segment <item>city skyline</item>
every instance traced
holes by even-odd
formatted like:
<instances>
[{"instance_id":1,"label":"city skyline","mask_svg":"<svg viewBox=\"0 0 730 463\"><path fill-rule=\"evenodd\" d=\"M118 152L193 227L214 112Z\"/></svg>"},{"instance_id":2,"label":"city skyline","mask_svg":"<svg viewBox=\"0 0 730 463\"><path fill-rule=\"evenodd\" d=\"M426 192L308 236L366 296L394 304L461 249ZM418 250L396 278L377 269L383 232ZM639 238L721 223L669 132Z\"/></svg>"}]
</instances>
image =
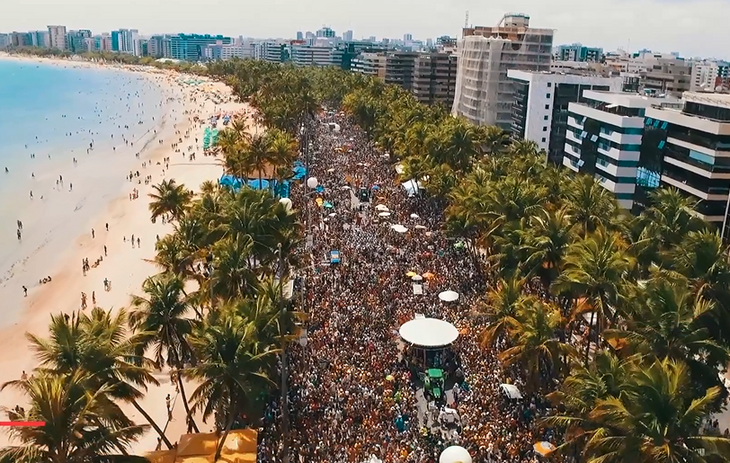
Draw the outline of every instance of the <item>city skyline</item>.
<instances>
[{"instance_id":1,"label":"city skyline","mask_svg":"<svg viewBox=\"0 0 730 463\"><path fill-rule=\"evenodd\" d=\"M127 0L121 10L110 9L98 11L98 0L72 0L59 4L49 4L39 0L28 0L14 6L0 18L0 30L4 32L45 29L47 25L63 24L70 29L90 29L96 33L125 28L139 29L141 35L164 33L192 32L263 38L294 38L297 31L315 31L325 25L331 27L340 35L347 30L353 30L355 39L372 36L398 39L407 33L420 40L446 35L458 36L464 24L466 10L470 12L469 25L495 25L506 12L517 11L530 15L532 27L555 29L555 44L578 42L610 50L621 48L633 51L644 48L665 52L677 52L686 57L700 56L722 58L730 58L730 30L723 25L723 18L730 16L730 0L700 0L688 2L673 0L620 0L605 8L595 0L563 0L559 8L532 0L495 1L486 6L475 0L458 0L444 4L439 2L403 0L375 0L342 8L340 3L329 0L308 4L306 9L293 11L293 7L301 4L283 0L276 0L263 4L234 4L217 0L201 3L160 0L151 4L141 0ZM226 14L200 14L201 7L208 11L224 10ZM402 8L402 14L383 14L397 8ZM261 21L262 17L275 17L277 21ZM607 27L596 27L598 18ZM712 11L712 15L698 13Z\"/></svg>"}]
</instances>

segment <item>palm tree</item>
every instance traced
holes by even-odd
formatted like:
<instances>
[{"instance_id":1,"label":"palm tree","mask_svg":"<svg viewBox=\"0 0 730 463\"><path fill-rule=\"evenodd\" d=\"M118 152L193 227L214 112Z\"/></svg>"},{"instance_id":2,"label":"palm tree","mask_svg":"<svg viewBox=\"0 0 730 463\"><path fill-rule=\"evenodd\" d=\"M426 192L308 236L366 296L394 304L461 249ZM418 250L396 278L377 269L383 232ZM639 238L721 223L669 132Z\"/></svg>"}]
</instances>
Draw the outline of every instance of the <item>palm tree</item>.
<instances>
[{"instance_id":1,"label":"palm tree","mask_svg":"<svg viewBox=\"0 0 730 463\"><path fill-rule=\"evenodd\" d=\"M628 348L642 355L684 362L689 367L695 379L701 384L711 386L718 383L717 371L723 369L730 361L730 350L713 340L702 323L703 316L713 310L713 303L692 293L686 280L680 279L670 281L662 275L658 275L640 287L636 287L629 298L625 329L615 330L607 330L603 335L608 339L622 339L628 341Z\"/></svg>"},{"instance_id":2,"label":"palm tree","mask_svg":"<svg viewBox=\"0 0 730 463\"><path fill-rule=\"evenodd\" d=\"M703 221L694 215L694 211L697 205L696 201L684 195L674 188L661 188L651 192L649 196L651 206L643 212L641 219L645 227L644 237L658 242L661 248L666 250L678 245L687 234L692 231L698 231L706 226Z\"/></svg>"},{"instance_id":3,"label":"palm tree","mask_svg":"<svg viewBox=\"0 0 730 463\"><path fill-rule=\"evenodd\" d=\"M9 434L20 441L22 445L6 447L0 450L0 463L11 463L66 462L71 463L98 462L146 462L145 458L128 456L128 446L143 434L145 427L136 425L128 419L110 397L113 385L105 385L95 390L88 387L94 380L86 373L78 371L70 374L58 375L40 372L24 380L18 380L3 384L2 388L11 387L19 390L27 397L28 405L22 414L11 413L12 420L29 421L42 421L46 425L38 427L10 427Z\"/></svg>"},{"instance_id":4,"label":"palm tree","mask_svg":"<svg viewBox=\"0 0 730 463\"><path fill-rule=\"evenodd\" d=\"M199 360L198 364L185 370L186 376L200 380L201 384L191 395L194 410L202 413L204 422L215 413L219 416L217 427L223 434L216 450L214 461L219 459L224 443L236 419L243 414L250 416L260 407L259 398L261 393L266 391L274 384L267 375L276 358L277 350L267 345L261 345L257 338L256 326L232 311L227 310L216 315L213 323L206 323L192 338L192 344Z\"/></svg>"},{"instance_id":5,"label":"palm tree","mask_svg":"<svg viewBox=\"0 0 730 463\"><path fill-rule=\"evenodd\" d=\"M175 370L178 386L186 412L186 416L195 431L199 432L196 424L191 415L182 379L181 372L185 364L194 361L194 356L187 337L193 331L194 321L187 316L190 306L184 295L184 285L181 279L174 275L164 274L147 278L143 285L144 296L132 296L133 311L129 314L129 326L141 336L136 350L143 353L149 348L153 349L155 362L159 366L168 365Z\"/></svg>"},{"instance_id":6,"label":"palm tree","mask_svg":"<svg viewBox=\"0 0 730 463\"><path fill-rule=\"evenodd\" d=\"M140 336L129 336L126 329L127 315L125 310L121 310L114 316L100 308L94 308L89 316L82 312L74 312L71 317L59 314L51 317L50 335L47 340L28 333L26 335L40 363L39 371L56 375L70 375L79 371L90 379L89 388L95 390L107 385L110 397L130 403L148 421L168 447L173 446L153 419L138 403L147 389L147 384L160 385L149 372L152 362L135 353Z\"/></svg>"},{"instance_id":7,"label":"palm tree","mask_svg":"<svg viewBox=\"0 0 730 463\"><path fill-rule=\"evenodd\" d=\"M499 281L496 289L491 290L487 295L487 300L485 306L485 311L490 320L489 324L482 334L481 342L487 346L493 346L499 338L509 333L519 325L517 318L519 311L527 305L531 305L535 303L535 299L530 296L525 296L522 294L524 283L524 279L514 274L511 278Z\"/></svg>"},{"instance_id":8,"label":"palm tree","mask_svg":"<svg viewBox=\"0 0 730 463\"><path fill-rule=\"evenodd\" d=\"M593 177L582 175L574 177L566 194L567 198L568 210L580 232L584 237L602 227L610 230L611 224L611 219L615 217L618 207L616 201L611 192L602 187Z\"/></svg>"},{"instance_id":9,"label":"palm tree","mask_svg":"<svg viewBox=\"0 0 730 463\"><path fill-rule=\"evenodd\" d=\"M625 251L626 247L618 235L605 232L599 232L590 237L571 244L564 259L563 271L552 285L552 289L556 294L571 297L575 300L584 299L585 303L576 305L576 315L582 315L590 311L590 328L596 336L600 334L613 316L622 281L631 267L631 262ZM589 335L586 350L586 363L589 355L591 340Z\"/></svg>"},{"instance_id":10,"label":"palm tree","mask_svg":"<svg viewBox=\"0 0 730 463\"><path fill-rule=\"evenodd\" d=\"M194 194L183 185L178 185L174 179L164 179L159 184L153 186L154 193L148 195L151 199L149 206L152 221L156 220L158 217L168 215L175 219L182 217L188 207Z\"/></svg>"},{"instance_id":11,"label":"palm tree","mask_svg":"<svg viewBox=\"0 0 730 463\"><path fill-rule=\"evenodd\" d=\"M687 365L667 359L653 362L649 365L637 366L632 373L630 383L626 391L599 401L589 415L589 419L596 423L597 427L586 444L583 452L586 463L616 463L630 461L645 463L664 462L701 462L710 461L708 457L717 456L720 461L726 461L730 451L730 439L701 435L701 427L721 395L720 387L709 388L697 396L693 395L692 379Z\"/></svg>"},{"instance_id":12,"label":"palm tree","mask_svg":"<svg viewBox=\"0 0 730 463\"><path fill-rule=\"evenodd\" d=\"M259 186L262 187L263 174L266 168L270 165L271 157L270 138L263 134L258 134L253 136L244 155L244 163L247 172L258 172Z\"/></svg>"},{"instance_id":13,"label":"palm tree","mask_svg":"<svg viewBox=\"0 0 730 463\"><path fill-rule=\"evenodd\" d=\"M545 287L549 288L551 284L558 276L562 267L563 259L565 253L575 237L571 229L570 216L565 208L554 212L545 211L531 218L524 253L528 256L525 262L530 276L535 275L540 277Z\"/></svg>"},{"instance_id":14,"label":"palm tree","mask_svg":"<svg viewBox=\"0 0 730 463\"><path fill-rule=\"evenodd\" d=\"M210 280L211 294L220 299L227 300L244 297L258 284L257 276L253 269L256 264L256 260L252 253L254 244L250 236L246 235L228 236L214 245L213 252L215 265Z\"/></svg>"},{"instance_id":15,"label":"palm tree","mask_svg":"<svg viewBox=\"0 0 730 463\"><path fill-rule=\"evenodd\" d=\"M556 332L564 328L563 319L558 309L535 299L532 304L525 304L518 315L518 325L512 328L512 346L499 354L500 360L507 366L515 364L519 365L527 378L527 390L548 389L552 383L552 379L562 374L565 365L563 358L575 356L575 352L572 346L561 341L555 336Z\"/></svg>"}]
</instances>

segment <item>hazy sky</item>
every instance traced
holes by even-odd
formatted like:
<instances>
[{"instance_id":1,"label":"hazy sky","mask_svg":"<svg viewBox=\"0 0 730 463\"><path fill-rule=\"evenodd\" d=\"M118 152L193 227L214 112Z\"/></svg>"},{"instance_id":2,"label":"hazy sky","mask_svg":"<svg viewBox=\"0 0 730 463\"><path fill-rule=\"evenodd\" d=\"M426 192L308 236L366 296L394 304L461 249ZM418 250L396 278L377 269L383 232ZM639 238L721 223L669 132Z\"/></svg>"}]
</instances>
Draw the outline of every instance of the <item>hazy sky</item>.
<instances>
[{"instance_id":1,"label":"hazy sky","mask_svg":"<svg viewBox=\"0 0 730 463\"><path fill-rule=\"evenodd\" d=\"M448 35L459 36L468 9L472 25L496 25L505 12L521 12L531 15L531 26L556 29L556 44L577 42L610 50L620 47L634 49L645 48L666 52L677 51L686 56L700 56L730 58L730 0L394 0L257 0L0 0L0 31L44 29L49 24L64 24L70 29L87 28L96 33L122 28L137 28L141 34L186 32L211 33L257 37L294 37L297 31L314 31L324 25L332 27L340 35L344 30L353 29L355 38L372 36L399 38L410 32L417 39Z\"/></svg>"}]
</instances>

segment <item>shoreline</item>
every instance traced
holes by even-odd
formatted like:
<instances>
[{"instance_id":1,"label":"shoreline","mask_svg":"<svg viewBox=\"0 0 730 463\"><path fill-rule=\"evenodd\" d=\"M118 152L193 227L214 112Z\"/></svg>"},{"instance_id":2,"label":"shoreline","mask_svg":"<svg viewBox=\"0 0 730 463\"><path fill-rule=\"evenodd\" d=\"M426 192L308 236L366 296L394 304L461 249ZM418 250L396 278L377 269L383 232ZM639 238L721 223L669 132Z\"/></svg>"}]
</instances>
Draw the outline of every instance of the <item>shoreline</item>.
<instances>
[{"instance_id":1,"label":"shoreline","mask_svg":"<svg viewBox=\"0 0 730 463\"><path fill-rule=\"evenodd\" d=\"M71 239L63 256L59 256L57 265L49 267L53 280L30 291L27 298L21 298L20 319L12 325L0 326L0 383L19 378L24 370L28 373L37 365L24 334L30 332L41 337L46 336L51 314L81 309L81 292L87 293L88 311L93 307L92 293L98 306L108 310L128 307L132 294L140 294L142 281L160 271L150 261L155 255L154 245L157 236L162 237L173 229L170 224L151 223L148 210L148 195L161 180L171 178L197 192L203 181L218 179L221 169L213 157L203 157L202 144L204 124L192 122L193 115L204 121L217 112L234 113L246 108L245 104L228 102L216 105L212 96L231 95L231 90L221 83L201 78L206 84L197 86L184 85L179 81L187 76L173 71L139 66L107 65L82 61L11 56L0 53L0 58L31 62L42 62L55 65L106 68L136 73L159 83L163 90L175 95L177 100L168 105L154 135L135 161L139 176L124 184L119 192L104 199L103 212L95 215L84 228L96 230L94 238L88 231ZM151 386L140 404L162 428L168 415L164 399L167 394L175 395L174 387L169 380L169 374L165 370L153 373L161 386ZM138 455L155 449L158 435L151 429L129 449ZM173 443L185 430L185 419L178 416L182 407L173 407L173 421L169 423L167 434ZM10 388L0 393L0 405L8 408L25 402ZM84 277L80 261L87 257L92 267L98 256L104 256L104 246L108 253L98 267L90 269ZM147 424L146 420L130 406L120 404L131 419L140 424ZM0 446L9 445L8 435L3 432L0 436ZM104 278L112 282L111 291L104 291ZM177 153L170 145L183 137ZM129 196L133 189L138 190L138 199L131 200ZM133 234L141 243L132 247L130 239ZM121 171L114 173L123 179L130 173ZM196 160L189 160L189 154L195 152ZM164 158L169 158L169 167L165 166Z\"/></svg>"}]
</instances>

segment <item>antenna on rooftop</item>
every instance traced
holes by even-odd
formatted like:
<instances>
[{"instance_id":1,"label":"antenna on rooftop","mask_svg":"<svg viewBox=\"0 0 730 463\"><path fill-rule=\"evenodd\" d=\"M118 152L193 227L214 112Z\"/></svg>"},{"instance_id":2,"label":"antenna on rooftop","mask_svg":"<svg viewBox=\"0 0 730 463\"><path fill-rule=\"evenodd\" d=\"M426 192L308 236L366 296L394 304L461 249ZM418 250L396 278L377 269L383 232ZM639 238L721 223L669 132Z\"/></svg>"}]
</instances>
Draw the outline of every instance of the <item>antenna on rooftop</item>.
<instances>
[{"instance_id":1,"label":"antenna on rooftop","mask_svg":"<svg viewBox=\"0 0 730 463\"><path fill-rule=\"evenodd\" d=\"M468 28L469 26L469 11L467 10L465 14L465 19L464 28Z\"/></svg>"}]
</instances>

